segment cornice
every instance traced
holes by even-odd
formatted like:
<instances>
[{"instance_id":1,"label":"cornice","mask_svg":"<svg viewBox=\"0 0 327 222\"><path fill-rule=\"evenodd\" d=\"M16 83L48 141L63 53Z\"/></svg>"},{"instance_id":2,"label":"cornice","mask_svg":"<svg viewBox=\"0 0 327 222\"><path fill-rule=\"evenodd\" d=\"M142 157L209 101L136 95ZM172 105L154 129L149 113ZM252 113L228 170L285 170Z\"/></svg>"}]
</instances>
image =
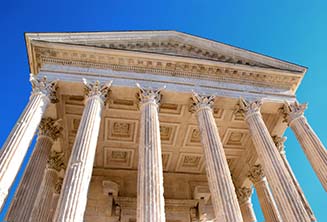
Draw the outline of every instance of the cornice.
<instances>
[{"instance_id":1,"label":"cornice","mask_svg":"<svg viewBox=\"0 0 327 222\"><path fill-rule=\"evenodd\" d=\"M302 72L297 72L281 70L237 64L232 64L216 61L192 58L187 58L170 55L161 55L150 53L111 49L106 49L87 46L82 46L70 45L59 43L51 43L32 41L31 57L35 58L31 64L34 67L33 72L38 73L40 68L43 64L57 64L71 66L89 67L94 68L109 69L117 71L124 71L140 73L144 72L154 74L207 80L214 81L229 82L248 85L254 85L282 89L289 90L294 94L303 76Z\"/></svg>"}]
</instances>

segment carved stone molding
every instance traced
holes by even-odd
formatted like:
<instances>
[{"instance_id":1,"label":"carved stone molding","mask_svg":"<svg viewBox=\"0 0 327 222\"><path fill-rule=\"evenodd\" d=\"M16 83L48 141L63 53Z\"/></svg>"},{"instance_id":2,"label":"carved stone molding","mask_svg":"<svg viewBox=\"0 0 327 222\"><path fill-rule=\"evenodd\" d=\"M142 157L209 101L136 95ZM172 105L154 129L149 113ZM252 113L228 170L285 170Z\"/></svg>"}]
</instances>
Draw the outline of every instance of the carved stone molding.
<instances>
[{"instance_id":1,"label":"carved stone molding","mask_svg":"<svg viewBox=\"0 0 327 222\"><path fill-rule=\"evenodd\" d=\"M260 113L260 109L263 103L261 100L249 101L246 100L242 98L241 97L238 103L235 108L235 114L241 115L245 118L246 118L256 113Z\"/></svg>"},{"instance_id":2,"label":"carved stone molding","mask_svg":"<svg viewBox=\"0 0 327 222\"><path fill-rule=\"evenodd\" d=\"M237 197L240 204L241 204L247 201L251 198L252 192L252 188L244 187L239 187L241 188L237 188L236 191Z\"/></svg>"},{"instance_id":3,"label":"carved stone molding","mask_svg":"<svg viewBox=\"0 0 327 222\"><path fill-rule=\"evenodd\" d=\"M56 95L57 85L57 81L50 81L52 82L47 81L47 77L45 75L44 77L39 79L33 74L30 75L30 80L32 87L32 94L42 93L46 95L50 100L53 103L57 103L58 101L58 99Z\"/></svg>"},{"instance_id":4,"label":"carved stone molding","mask_svg":"<svg viewBox=\"0 0 327 222\"><path fill-rule=\"evenodd\" d=\"M64 161L64 154L65 153L61 152L52 151L49 157L47 164L47 168L52 169L53 169L59 172L60 170L65 168Z\"/></svg>"},{"instance_id":5,"label":"carved stone molding","mask_svg":"<svg viewBox=\"0 0 327 222\"><path fill-rule=\"evenodd\" d=\"M276 135L272 136L272 138L276 146L276 147L281 155L284 155L285 153L285 146L284 144L287 139L287 137L280 137Z\"/></svg>"},{"instance_id":6,"label":"carved stone molding","mask_svg":"<svg viewBox=\"0 0 327 222\"><path fill-rule=\"evenodd\" d=\"M43 118L40 123L38 130L38 134L39 136L43 136L50 137L54 142L60 136L63 128L61 124L61 120L55 120L51 118L47 117L49 118Z\"/></svg>"},{"instance_id":7,"label":"carved stone molding","mask_svg":"<svg viewBox=\"0 0 327 222\"><path fill-rule=\"evenodd\" d=\"M136 85L139 89L139 91L136 95L139 101L140 105L151 103L155 104L159 106L161 101L162 97L161 91L167 87L165 86L164 86L161 88L156 89L148 88L141 87L140 84L137 83Z\"/></svg>"},{"instance_id":8,"label":"carved stone molding","mask_svg":"<svg viewBox=\"0 0 327 222\"><path fill-rule=\"evenodd\" d=\"M304 112L307 108L307 103L301 104L300 104L296 101L293 103L289 103L285 102L283 107L281 109L281 113L282 113L284 118L284 122L286 122L290 125L292 122L294 120L304 115Z\"/></svg>"},{"instance_id":9,"label":"carved stone molding","mask_svg":"<svg viewBox=\"0 0 327 222\"><path fill-rule=\"evenodd\" d=\"M254 166L250 168L248 175L248 178L254 183L256 183L262 180L265 176L261 165L259 163L258 165L254 165Z\"/></svg>"},{"instance_id":10,"label":"carved stone molding","mask_svg":"<svg viewBox=\"0 0 327 222\"><path fill-rule=\"evenodd\" d=\"M301 78L299 75L277 75L273 73L269 73L262 71L250 71L243 67L232 67L222 64L216 65L202 64L198 62L186 62L163 59L151 58L147 58L131 56L116 55L111 53L95 52L90 53L83 51L60 49L56 49L44 47L35 47L36 59L36 65L35 69L39 71L43 64L58 64L70 66L74 66L89 67L131 72L144 73L148 73L189 78L205 79L207 80L229 82L244 84L254 84L258 86L282 88L294 91Z\"/></svg>"},{"instance_id":11,"label":"carved stone molding","mask_svg":"<svg viewBox=\"0 0 327 222\"><path fill-rule=\"evenodd\" d=\"M215 96L213 96L201 95L193 91L191 99L191 104L189 110L189 111L193 113L205 108L213 109L214 104Z\"/></svg>"},{"instance_id":12,"label":"carved stone molding","mask_svg":"<svg viewBox=\"0 0 327 222\"><path fill-rule=\"evenodd\" d=\"M93 83L88 82L85 78L83 78L84 88L85 93L88 99L89 98L96 96L97 96L105 103L107 100L109 94L112 81L102 84L98 81L96 81Z\"/></svg>"},{"instance_id":13,"label":"carved stone molding","mask_svg":"<svg viewBox=\"0 0 327 222\"><path fill-rule=\"evenodd\" d=\"M54 193L56 194L60 194L63 183L63 178L61 177L59 177L54 187Z\"/></svg>"}]
</instances>

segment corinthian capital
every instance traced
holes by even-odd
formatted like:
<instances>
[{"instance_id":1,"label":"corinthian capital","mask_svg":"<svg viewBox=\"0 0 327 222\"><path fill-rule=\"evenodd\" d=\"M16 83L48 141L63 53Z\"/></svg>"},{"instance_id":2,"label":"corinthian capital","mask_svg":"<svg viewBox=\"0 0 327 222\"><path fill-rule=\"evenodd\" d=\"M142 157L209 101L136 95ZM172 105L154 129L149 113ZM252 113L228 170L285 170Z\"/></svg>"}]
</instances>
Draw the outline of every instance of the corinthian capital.
<instances>
[{"instance_id":1,"label":"corinthian capital","mask_svg":"<svg viewBox=\"0 0 327 222\"><path fill-rule=\"evenodd\" d=\"M240 187L242 188L238 188L236 189L236 193L239 203L241 204L249 200L252 194L252 189L250 188L244 187Z\"/></svg>"},{"instance_id":2,"label":"corinthian capital","mask_svg":"<svg viewBox=\"0 0 327 222\"><path fill-rule=\"evenodd\" d=\"M64 153L62 152L51 151L47 164L47 168L52 169L53 169L59 172L60 170L65 168L64 161Z\"/></svg>"},{"instance_id":3,"label":"corinthian capital","mask_svg":"<svg viewBox=\"0 0 327 222\"><path fill-rule=\"evenodd\" d=\"M32 95L35 94L41 93L46 95L50 100L53 103L59 102L56 96L57 82L58 81L47 81L47 77L45 76L40 79L36 78L36 75L32 74L30 74L30 80L32 87Z\"/></svg>"},{"instance_id":4,"label":"corinthian capital","mask_svg":"<svg viewBox=\"0 0 327 222\"><path fill-rule=\"evenodd\" d=\"M207 108L212 109L214 105L215 96L211 95L212 96L202 95L201 95L193 91L191 99L192 101L189 111L192 112L196 112L200 110L200 109Z\"/></svg>"},{"instance_id":5,"label":"corinthian capital","mask_svg":"<svg viewBox=\"0 0 327 222\"><path fill-rule=\"evenodd\" d=\"M136 85L139 89L139 92L137 93L137 97L139 101L140 104L153 103L159 105L162 97L161 91L166 88L166 86L162 86L164 87L157 89L147 88L141 87L137 82Z\"/></svg>"},{"instance_id":6,"label":"corinthian capital","mask_svg":"<svg viewBox=\"0 0 327 222\"><path fill-rule=\"evenodd\" d=\"M102 84L98 81L93 82L95 83L88 82L84 77L83 79L85 95L89 98L96 96L98 97L105 103L109 94L112 81Z\"/></svg>"},{"instance_id":7,"label":"corinthian capital","mask_svg":"<svg viewBox=\"0 0 327 222\"><path fill-rule=\"evenodd\" d=\"M246 100L242 98L240 98L238 103L235 108L235 113L239 113L245 118L255 113L260 113L260 109L263 103L261 100L249 101Z\"/></svg>"},{"instance_id":8,"label":"corinthian capital","mask_svg":"<svg viewBox=\"0 0 327 222\"><path fill-rule=\"evenodd\" d=\"M274 142L276 147L280 154L284 155L285 153L285 146L284 144L287 138L288 137L280 137L276 135L272 136L272 138Z\"/></svg>"},{"instance_id":9,"label":"corinthian capital","mask_svg":"<svg viewBox=\"0 0 327 222\"><path fill-rule=\"evenodd\" d=\"M255 165L249 170L248 177L252 182L252 183L256 183L260 181L265 177L264 174L262 167L259 163L258 165Z\"/></svg>"},{"instance_id":10,"label":"corinthian capital","mask_svg":"<svg viewBox=\"0 0 327 222\"><path fill-rule=\"evenodd\" d=\"M283 107L281 108L281 112L283 115L285 123L286 122L289 124L291 124L292 121L304 115L304 112L307 108L307 103L301 104L300 104L296 101L293 103L291 103L285 102Z\"/></svg>"},{"instance_id":11,"label":"corinthian capital","mask_svg":"<svg viewBox=\"0 0 327 222\"><path fill-rule=\"evenodd\" d=\"M49 137L53 140L55 140L60 136L62 129L61 120L55 120L51 118L43 118L40 123L38 132L39 136L45 136Z\"/></svg>"}]
</instances>

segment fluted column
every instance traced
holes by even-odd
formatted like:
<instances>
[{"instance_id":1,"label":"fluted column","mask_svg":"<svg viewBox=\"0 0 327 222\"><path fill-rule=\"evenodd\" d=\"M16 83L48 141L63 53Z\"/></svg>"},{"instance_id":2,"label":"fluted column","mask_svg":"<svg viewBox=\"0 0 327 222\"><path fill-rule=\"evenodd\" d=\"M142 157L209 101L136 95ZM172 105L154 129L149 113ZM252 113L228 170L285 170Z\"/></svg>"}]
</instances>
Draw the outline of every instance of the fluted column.
<instances>
[{"instance_id":1,"label":"fluted column","mask_svg":"<svg viewBox=\"0 0 327 222\"><path fill-rule=\"evenodd\" d=\"M304 112L307 107L307 104L301 104L294 102L295 103L285 104L283 108L283 112L285 120L293 131L302 147L302 148L310 163L320 181L326 192L327 192L327 151L322 143L309 124L304 116Z\"/></svg>"},{"instance_id":2,"label":"fluted column","mask_svg":"<svg viewBox=\"0 0 327 222\"><path fill-rule=\"evenodd\" d=\"M299 194L301 198L301 200L311 220L312 221L316 221L315 215L314 214L301 188L299 183L298 182L286 157L286 155L284 143L285 142L287 138L285 137L274 136L272 137L277 149L279 152L286 167Z\"/></svg>"},{"instance_id":3,"label":"fluted column","mask_svg":"<svg viewBox=\"0 0 327 222\"><path fill-rule=\"evenodd\" d=\"M26 221L29 219L42 182L43 174L51 148L53 144L53 141L57 139L59 135L62 128L58 122L51 118L43 118L39 126L38 138L34 149L24 173L19 186L17 190L14 198L11 204L7 219L9 222L14 221Z\"/></svg>"},{"instance_id":4,"label":"fluted column","mask_svg":"<svg viewBox=\"0 0 327 222\"><path fill-rule=\"evenodd\" d=\"M53 221L58 222L76 222L83 221L84 214L87 201L88 188L92 174L94 160L100 126L102 110L110 88L111 83L103 85L96 81L94 84L86 82L84 78L84 81L86 96L85 106L70 157L63 184L62 192L60 196L58 206Z\"/></svg>"},{"instance_id":5,"label":"fluted column","mask_svg":"<svg viewBox=\"0 0 327 222\"><path fill-rule=\"evenodd\" d=\"M37 79L32 75L30 80L33 88L33 90L27 105L7 139L0 152L0 209L2 208L8 194L8 192L18 172L32 140L44 113L50 101L56 102L55 95L56 82L48 82L45 77L42 79Z\"/></svg>"},{"instance_id":6,"label":"fluted column","mask_svg":"<svg viewBox=\"0 0 327 222\"><path fill-rule=\"evenodd\" d=\"M210 189L212 203L216 218L223 218L227 222L238 222L242 221L242 217L235 192L235 189L232 180L227 161L215 121L213 114L214 96L203 96L193 93L192 100L194 101L190 111L196 112L197 119L201 137L201 141L203 148L206 164L206 170L208 178L209 189Z\"/></svg>"},{"instance_id":7,"label":"fluted column","mask_svg":"<svg viewBox=\"0 0 327 222\"><path fill-rule=\"evenodd\" d=\"M139 107L141 115L140 122L139 156L138 168L137 199L137 222L165 222L165 216L163 180L163 173L161 151L161 145L159 124L158 109L160 103L161 95L160 93L161 89L153 90L155 89L148 89L142 88L138 85L139 91L138 95L139 101Z\"/></svg>"},{"instance_id":8,"label":"fluted column","mask_svg":"<svg viewBox=\"0 0 327 222\"><path fill-rule=\"evenodd\" d=\"M265 222L281 222L283 221L281 217L274 199L272 195L267 181L265 176L264 175L263 170L261 165L254 165L250 170L248 176L249 178L252 182L256 190L256 191L265 220Z\"/></svg>"},{"instance_id":9,"label":"fluted column","mask_svg":"<svg viewBox=\"0 0 327 222\"><path fill-rule=\"evenodd\" d=\"M55 185L58 179L58 175L60 171L64 168L64 163L63 152L52 151L48 161L47 167L45 171L41 187L40 187L38 195L33 208L31 216L29 220L30 222L34 222L36 221L40 222L45 221L43 222L52 221L47 219L51 209L52 196L55 190Z\"/></svg>"},{"instance_id":10,"label":"fluted column","mask_svg":"<svg viewBox=\"0 0 327 222\"><path fill-rule=\"evenodd\" d=\"M288 222L311 221L303 205L300 197L284 164L282 159L279 154L264 122L261 115L260 110L262 103L261 101L249 102L241 99L239 103L238 109L244 116L250 132L253 143L257 152L259 161L262 163L264 170L280 213L283 220Z\"/></svg>"},{"instance_id":11,"label":"fluted column","mask_svg":"<svg viewBox=\"0 0 327 222\"><path fill-rule=\"evenodd\" d=\"M257 221L253 207L251 200L252 193L252 189L247 187L240 187L242 188L237 188L236 191L237 196L243 219L244 222L253 222Z\"/></svg>"}]
</instances>

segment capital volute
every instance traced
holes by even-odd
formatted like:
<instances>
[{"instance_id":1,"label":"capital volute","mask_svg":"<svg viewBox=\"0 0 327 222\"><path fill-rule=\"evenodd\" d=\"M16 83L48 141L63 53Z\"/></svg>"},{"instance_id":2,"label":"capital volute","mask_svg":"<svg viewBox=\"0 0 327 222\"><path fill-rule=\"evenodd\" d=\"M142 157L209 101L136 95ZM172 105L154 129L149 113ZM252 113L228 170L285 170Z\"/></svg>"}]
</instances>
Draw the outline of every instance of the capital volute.
<instances>
[{"instance_id":1,"label":"capital volute","mask_svg":"<svg viewBox=\"0 0 327 222\"><path fill-rule=\"evenodd\" d=\"M54 103L58 102L58 99L56 95L57 85L57 81L47 81L47 77L45 76L39 79L34 74L30 74L30 80L32 87L32 95L39 94L43 94L47 96L52 103Z\"/></svg>"},{"instance_id":2,"label":"capital volute","mask_svg":"<svg viewBox=\"0 0 327 222\"><path fill-rule=\"evenodd\" d=\"M61 134L61 132L63 128L61 122L61 120L55 120L51 118L47 117L49 118L43 118L40 123L38 130L38 135L41 136L45 136L51 138L54 142Z\"/></svg>"},{"instance_id":3,"label":"capital volute","mask_svg":"<svg viewBox=\"0 0 327 222\"><path fill-rule=\"evenodd\" d=\"M191 101L191 105L189 111L193 113L203 109L211 109L212 111L214 104L215 96L211 95L201 95L195 92L192 93Z\"/></svg>"},{"instance_id":4,"label":"capital volute","mask_svg":"<svg viewBox=\"0 0 327 222\"><path fill-rule=\"evenodd\" d=\"M108 96L110 92L110 88L112 84L112 81L102 84L100 81L96 81L92 83L83 78L84 87L84 91L86 96L86 100L90 99L95 97L101 99L102 103L106 103Z\"/></svg>"},{"instance_id":5,"label":"capital volute","mask_svg":"<svg viewBox=\"0 0 327 222\"><path fill-rule=\"evenodd\" d=\"M64 159L64 153L62 152L51 151L49 158L47 162L47 168L49 169L53 169L59 172L63 169L65 168Z\"/></svg>"},{"instance_id":6,"label":"capital volute","mask_svg":"<svg viewBox=\"0 0 327 222\"><path fill-rule=\"evenodd\" d=\"M287 139L287 137L282 137L275 135L273 136L272 137L272 138L274 142L277 149L281 155L285 155L285 146L284 144Z\"/></svg>"},{"instance_id":7,"label":"capital volute","mask_svg":"<svg viewBox=\"0 0 327 222\"><path fill-rule=\"evenodd\" d=\"M257 113L260 114L260 110L263 103L261 100L249 101L242 98L240 98L238 103L235 107L235 109L234 113L238 113L242 115L245 119L252 115Z\"/></svg>"},{"instance_id":8,"label":"capital volute","mask_svg":"<svg viewBox=\"0 0 327 222\"><path fill-rule=\"evenodd\" d=\"M251 167L248 173L248 177L252 182L254 184L258 182L262 181L265 176L261 165L259 164L257 165L255 165Z\"/></svg>"},{"instance_id":9,"label":"capital volute","mask_svg":"<svg viewBox=\"0 0 327 222\"><path fill-rule=\"evenodd\" d=\"M301 104L296 101L292 103L285 102L283 106L280 110L281 114L282 113L284 120L284 122L287 122L289 126L295 119L297 119L305 114L304 113L304 112L307 108L307 103L305 103Z\"/></svg>"},{"instance_id":10,"label":"capital volute","mask_svg":"<svg viewBox=\"0 0 327 222\"><path fill-rule=\"evenodd\" d=\"M162 97L161 91L167 87L165 86L164 86L160 88L146 88L141 86L140 84L136 83L137 88L138 86L139 91L136 95L137 98L139 102L140 107L141 106L145 104L154 104L158 106L159 106L161 101Z\"/></svg>"},{"instance_id":11,"label":"capital volute","mask_svg":"<svg viewBox=\"0 0 327 222\"><path fill-rule=\"evenodd\" d=\"M247 187L239 187L241 188L236 188L236 193L239 203L241 204L249 200L250 200L252 193L252 189Z\"/></svg>"}]
</instances>

